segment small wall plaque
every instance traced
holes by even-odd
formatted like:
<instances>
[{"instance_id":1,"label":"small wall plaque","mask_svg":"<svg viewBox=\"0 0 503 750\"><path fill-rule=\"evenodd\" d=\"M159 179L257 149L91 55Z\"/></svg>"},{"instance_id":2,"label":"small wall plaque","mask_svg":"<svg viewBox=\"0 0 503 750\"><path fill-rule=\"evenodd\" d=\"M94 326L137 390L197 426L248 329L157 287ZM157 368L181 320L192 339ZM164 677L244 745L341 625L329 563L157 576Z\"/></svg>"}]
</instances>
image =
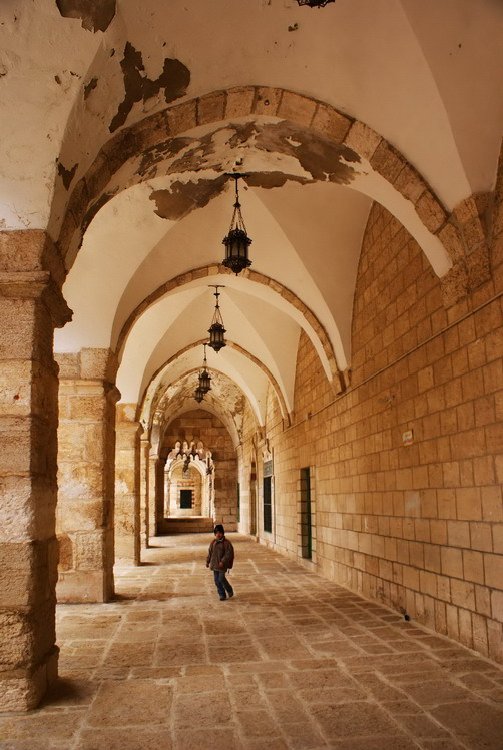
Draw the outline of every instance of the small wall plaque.
<instances>
[{"instance_id":1,"label":"small wall plaque","mask_svg":"<svg viewBox=\"0 0 503 750\"><path fill-rule=\"evenodd\" d=\"M402 441L404 446L408 446L412 445L414 441L413 430L409 430L403 433L402 434Z\"/></svg>"}]
</instances>

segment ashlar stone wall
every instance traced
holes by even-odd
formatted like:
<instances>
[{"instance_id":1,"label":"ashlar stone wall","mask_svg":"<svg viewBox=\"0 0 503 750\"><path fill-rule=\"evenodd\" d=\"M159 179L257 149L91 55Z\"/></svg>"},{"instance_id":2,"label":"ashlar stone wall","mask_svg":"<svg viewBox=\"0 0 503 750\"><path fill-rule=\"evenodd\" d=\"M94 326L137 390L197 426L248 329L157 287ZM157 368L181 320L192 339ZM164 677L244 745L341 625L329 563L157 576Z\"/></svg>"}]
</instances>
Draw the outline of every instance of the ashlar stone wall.
<instances>
[{"instance_id":1,"label":"ashlar stone wall","mask_svg":"<svg viewBox=\"0 0 503 750\"><path fill-rule=\"evenodd\" d=\"M0 632L0 706L5 712L33 709L57 674L58 649L55 643L55 587L57 575L58 547L55 532L57 433L58 408L57 397L57 367L53 355L53 330L70 320L71 314L60 292L64 274L63 262L49 237L42 230L0 231L0 403Z\"/></svg>"},{"instance_id":2,"label":"ashlar stone wall","mask_svg":"<svg viewBox=\"0 0 503 750\"><path fill-rule=\"evenodd\" d=\"M58 484L57 529L60 561L57 594L59 602L107 602L113 595L114 529L115 408L119 394L114 385L114 369L110 351L105 349L84 349L77 353L56 355L59 365Z\"/></svg>"},{"instance_id":3,"label":"ashlar stone wall","mask_svg":"<svg viewBox=\"0 0 503 750\"><path fill-rule=\"evenodd\" d=\"M283 432L274 410L268 414L266 434L275 457L276 548L297 555L295 530L300 504L299 475L302 466L311 466L316 478L317 571L350 588L382 602L496 660L503 662L503 338L500 244L494 241L492 278L450 307L444 307L441 286L416 242L386 210L376 204L371 213L362 250L353 317L353 371L350 389L338 397L327 382L316 354L306 336L302 335L298 355L294 427Z\"/></svg>"},{"instance_id":4,"label":"ashlar stone wall","mask_svg":"<svg viewBox=\"0 0 503 750\"><path fill-rule=\"evenodd\" d=\"M134 565L140 565L140 551L141 543L140 534L141 524L140 491L141 469L141 435L143 431L141 425L135 421L136 404L118 404L116 408L115 484L114 511L114 544L115 560L126 561Z\"/></svg>"}]
</instances>

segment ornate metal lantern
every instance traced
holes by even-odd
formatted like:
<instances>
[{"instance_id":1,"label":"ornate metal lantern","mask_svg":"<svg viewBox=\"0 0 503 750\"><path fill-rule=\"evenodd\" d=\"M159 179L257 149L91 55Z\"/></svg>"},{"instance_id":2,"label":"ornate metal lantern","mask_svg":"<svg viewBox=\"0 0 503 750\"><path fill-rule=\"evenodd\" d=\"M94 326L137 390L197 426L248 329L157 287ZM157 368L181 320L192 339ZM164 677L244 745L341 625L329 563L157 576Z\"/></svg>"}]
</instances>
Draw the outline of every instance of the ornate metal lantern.
<instances>
[{"instance_id":1,"label":"ornate metal lantern","mask_svg":"<svg viewBox=\"0 0 503 750\"><path fill-rule=\"evenodd\" d=\"M211 324L208 332L210 335L208 345L217 352L226 345L225 338L224 339L225 330L218 302L219 293L218 292L218 288L223 285L209 285L214 286L215 290L214 296L216 297L215 309Z\"/></svg>"},{"instance_id":2,"label":"ornate metal lantern","mask_svg":"<svg viewBox=\"0 0 503 750\"><path fill-rule=\"evenodd\" d=\"M207 369L206 350L206 343L203 344L204 349L203 370L199 372L198 379L198 388L204 396L211 388L211 378Z\"/></svg>"},{"instance_id":3,"label":"ornate metal lantern","mask_svg":"<svg viewBox=\"0 0 503 750\"><path fill-rule=\"evenodd\" d=\"M201 390L200 386L199 386L195 389L194 398L197 403L201 403L204 397L204 395Z\"/></svg>"},{"instance_id":4,"label":"ornate metal lantern","mask_svg":"<svg viewBox=\"0 0 503 750\"><path fill-rule=\"evenodd\" d=\"M252 241L247 235L246 230L242 216L238 193L238 179L247 175L236 173L232 173L229 175L235 179L235 202L229 231L222 241L225 247L225 258L222 262L223 265L229 268L237 275L245 268L252 264L248 257L248 247Z\"/></svg>"}]
</instances>

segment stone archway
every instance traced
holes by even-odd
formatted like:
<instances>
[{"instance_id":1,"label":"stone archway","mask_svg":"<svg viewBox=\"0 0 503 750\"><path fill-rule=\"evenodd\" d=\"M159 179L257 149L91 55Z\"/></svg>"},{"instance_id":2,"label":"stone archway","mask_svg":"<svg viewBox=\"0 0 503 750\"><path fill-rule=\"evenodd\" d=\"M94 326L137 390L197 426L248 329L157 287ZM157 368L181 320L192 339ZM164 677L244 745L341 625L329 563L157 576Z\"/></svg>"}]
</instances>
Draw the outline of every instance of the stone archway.
<instances>
[{"instance_id":1,"label":"stone archway","mask_svg":"<svg viewBox=\"0 0 503 750\"><path fill-rule=\"evenodd\" d=\"M193 516L209 516L207 484L203 482L203 474L194 465L190 465L185 472L183 462L181 461L165 469L164 518L185 518Z\"/></svg>"},{"instance_id":2,"label":"stone archway","mask_svg":"<svg viewBox=\"0 0 503 750\"><path fill-rule=\"evenodd\" d=\"M124 187L161 173L160 163L174 156L172 139L200 126L248 118L276 118L295 126L292 131L284 134L285 139L319 140L328 144L329 151L338 145L337 155L332 154L334 180L349 183L362 169L343 169L344 175L340 174L341 161L367 165L388 194L388 198L379 190L381 200L393 212L390 197L394 195L396 206L402 205L402 216L398 216L420 243L440 276L444 275L452 264L447 253L453 254L453 243L459 242L458 228L452 225L448 233L444 231L449 218L448 213L422 177L392 145L367 125L344 114L330 105L292 91L271 87L250 86L214 92L167 108L121 131L104 145L84 176L76 184L70 196L59 234L58 244L65 259L67 268L71 266L81 244L84 233L101 207ZM320 179L326 180L329 169L310 157L308 163L309 181ZM214 191L224 189L220 168L210 182L215 183L209 192L205 191L198 205L204 205ZM140 161L124 172L128 176L119 182L113 178L127 162L136 158L140 154L144 155ZM265 181L268 187L280 186L293 176L281 175L280 183L272 184L269 176ZM365 187L358 181L352 186L373 193L376 185L371 182ZM197 207L193 200L185 207L182 199L182 211ZM201 144L196 137L194 147L198 152ZM274 150L269 144L266 148L269 153ZM272 136L278 145L278 137Z\"/></svg>"},{"instance_id":3,"label":"stone archway","mask_svg":"<svg viewBox=\"0 0 503 750\"><path fill-rule=\"evenodd\" d=\"M211 518L212 523L223 523L228 531L234 531L237 527L236 513L237 509L236 493L237 473L237 462L236 451L229 433L221 420L213 414L201 408L197 408L176 417L168 422L163 432L159 453L161 460L166 461L165 492L167 487L167 480L177 479L170 498L170 509L179 505L180 489L196 489L195 472L199 475L200 488L200 499L194 496L194 509L200 505L202 518ZM175 459L177 442L182 447L186 444L187 450L181 459ZM194 448L193 453L200 452L201 458L191 456L191 444ZM184 462L187 468L188 477L182 479ZM168 499L165 493L165 505Z\"/></svg>"}]
</instances>

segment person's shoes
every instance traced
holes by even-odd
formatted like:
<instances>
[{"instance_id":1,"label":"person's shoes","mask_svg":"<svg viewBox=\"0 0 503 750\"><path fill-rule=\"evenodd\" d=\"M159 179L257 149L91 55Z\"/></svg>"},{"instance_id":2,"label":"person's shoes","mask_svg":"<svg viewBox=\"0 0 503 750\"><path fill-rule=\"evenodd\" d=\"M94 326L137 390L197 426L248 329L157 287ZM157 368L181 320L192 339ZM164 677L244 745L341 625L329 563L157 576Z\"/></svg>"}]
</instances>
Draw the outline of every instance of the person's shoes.
<instances>
[{"instance_id":1,"label":"person's shoes","mask_svg":"<svg viewBox=\"0 0 503 750\"><path fill-rule=\"evenodd\" d=\"M229 599L233 597L234 595L234 593L232 589L231 592L228 592L228 597Z\"/></svg>"},{"instance_id":2,"label":"person's shoes","mask_svg":"<svg viewBox=\"0 0 503 750\"><path fill-rule=\"evenodd\" d=\"M227 597L225 596L221 597L220 596L220 601L222 601L226 600Z\"/></svg>"}]
</instances>

